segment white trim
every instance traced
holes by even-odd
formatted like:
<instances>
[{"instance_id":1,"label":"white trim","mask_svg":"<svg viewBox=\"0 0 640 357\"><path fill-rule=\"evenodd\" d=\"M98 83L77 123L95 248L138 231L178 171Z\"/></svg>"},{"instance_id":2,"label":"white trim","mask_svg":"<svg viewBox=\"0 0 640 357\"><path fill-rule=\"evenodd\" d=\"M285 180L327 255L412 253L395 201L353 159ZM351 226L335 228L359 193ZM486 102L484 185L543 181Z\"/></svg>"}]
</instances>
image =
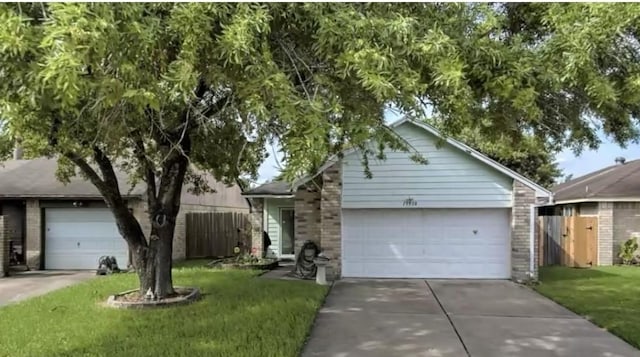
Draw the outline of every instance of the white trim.
<instances>
[{"instance_id":1,"label":"white trim","mask_svg":"<svg viewBox=\"0 0 640 357\"><path fill-rule=\"evenodd\" d=\"M535 266L535 226L537 225L535 212L536 208L534 204L531 204L530 207L530 262L530 278L534 278Z\"/></svg>"},{"instance_id":2,"label":"white trim","mask_svg":"<svg viewBox=\"0 0 640 357\"><path fill-rule=\"evenodd\" d=\"M287 195L279 195L259 194L253 195L249 194L244 194L242 195L248 198L295 198L295 195L291 194Z\"/></svg>"},{"instance_id":3,"label":"white trim","mask_svg":"<svg viewBox=\"0 0 640 357\"><path fill-rule=\"evenodd\" d=\"M262 252L260 252L259 251L260 257L263 252L267 253L264 248L264 232L268 232L266 233L269 234L268 211L268 201L264 200L262 205L263 209L262 230L261 235L262 245ZM253 242L252 240L252 244L253 246Z\"/></svg>"},{"instance_id":4,"label":"white trim","mask_svg":"<svg viewBox=\"0 0 640 357\"><path fill-rule=\"evenodd\" d=\"M279 209L279 215L278 219L279 219L278 225L279 229L279 236L278 257L283 258L288 258L295 255L295 207L288 207L280 206ZM293 247L294 254L283 254L283 241L284 243L283 235L282 214L283 210L289 210L293 212L294 218L294 222L292 222L294 225L294 229L293 227L294 233L293 240L292 245L293 243L292 249Z\"/></svg>"},{"instance_id":5,"label":"white trim","mask_svg":"<svg viewBox=\"0 0 640 357\"><path fill-rule=\"evenodd\" d=\"M602 202L640 202L640 197L622 197L618 198L589 198L577 199L565 200L557 201L553 202L553 205L567 204L582 203L595 202L593 203Z\"/></svg>"}]
</instances>

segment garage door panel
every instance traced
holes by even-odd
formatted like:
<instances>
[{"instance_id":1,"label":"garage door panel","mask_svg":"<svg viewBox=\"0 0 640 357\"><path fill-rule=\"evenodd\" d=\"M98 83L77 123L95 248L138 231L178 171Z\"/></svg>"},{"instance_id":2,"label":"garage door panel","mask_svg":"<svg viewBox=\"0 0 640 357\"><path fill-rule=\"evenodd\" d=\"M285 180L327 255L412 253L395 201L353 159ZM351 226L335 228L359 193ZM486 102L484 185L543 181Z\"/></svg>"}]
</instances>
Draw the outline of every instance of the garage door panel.
<instances>
[{"instance_id":1,"label":"garage door panel","mask_svg":"<svg viewBox=\"0 0 640 357\"><path fill-rule=\"evenodd\" d=\"M119 233L112 214L107 208L50 208L45 211L46 230L45 235L45 268L50 269L96 269L99 257L106 255L115 256L120 266L128 264L128 246Z\"/></svg>"},{"instance_id":2,"label":"garage door panel","mask_svg":"<svg viewBox=\"0 0 640 357\"><path fill-rule=\"evenodd\" d=\"M390 209L364 210L344 209L343 214L343 276L354 277L442 278L508 278L510 274L510 239L509 210L503 209Z\"/></svg>"},{"instance_id":3,"label":"garage door panel","mask_svg":"<svg viewBox=\"0 0 640 357\"><path fill-rule=\"evenodd\" d=\"M398 264L394 261L380 261L370 265L364 264L357 264L344 270L343 274L346 276L357 277L396 278L440 278L444 279L453 278L475 279L498 278L503 278L503 267L501 263L493 264L488 264L485 262L467 262L466 266L456 265L446 265L451 262L443 259L429 262L419 261L406 261L402 264ZM429 275L425 277L425 272Z\"/></svg>"}]
</instances>

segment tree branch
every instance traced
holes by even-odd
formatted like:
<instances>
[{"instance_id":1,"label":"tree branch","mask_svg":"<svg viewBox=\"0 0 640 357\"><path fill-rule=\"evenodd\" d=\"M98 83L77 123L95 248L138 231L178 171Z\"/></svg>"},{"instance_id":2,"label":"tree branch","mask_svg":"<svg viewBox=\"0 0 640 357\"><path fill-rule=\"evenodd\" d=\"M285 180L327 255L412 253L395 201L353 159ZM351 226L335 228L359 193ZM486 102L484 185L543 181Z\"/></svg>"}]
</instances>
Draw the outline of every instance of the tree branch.
<instances>
[{"instance_id":1,"label":"tree branch","mask_svg":"<svg viewBox=\"0 0 640 357\"><path fill-rule=\"evenodd\" d=\"M147 186L147 194L150 206L155 207L157 200L157 194L156 179L152 164L146 154L143 138L139 130L137 129L131 132L134 144L134 154L142 168Z\"/></svg>"},{"instance_id":2,"label":"tree branch","mask_svg":"<svg viewBox=\"0 0 640 357\"><path fill-rule=\"evenodd\" d=\"M75 152L67 151L63 155L75 164L96 187L104 196L103 190L105 192L107 184L88 163L88 162Z\"/></svg>"},{"instance_id":3,"label":"tree branch","mask_svg":"<svg viewBox=\"0 0 640 357\"><path fill-rule=\"evenodd\" d=\"M189 162L187 156L191 148L191 144L190 137L187 135L181 143L181 151L177 151L168 159L163 163L162 167L163 167L160 179L160 185L158 195L158 200L164 209L169 209L173 211L168 213L174 214L173 210L176 204L180 199L181 190L184 180Z\"/></svg>"},{"instance_id":4,"label":"tree branch","mask_svg":"<svg viewBox=\"0 0 640 357\"><path fill-rule=\"evenodd\" d=\"M99 167L103 177L103 179L108 189L112 190L111 192L115 194L119 198L121 198L117 177L113 168L112 164L110 160L99 147L95 146L93 148L94 153L93 157Z\"/></svg>"}]
</instances>

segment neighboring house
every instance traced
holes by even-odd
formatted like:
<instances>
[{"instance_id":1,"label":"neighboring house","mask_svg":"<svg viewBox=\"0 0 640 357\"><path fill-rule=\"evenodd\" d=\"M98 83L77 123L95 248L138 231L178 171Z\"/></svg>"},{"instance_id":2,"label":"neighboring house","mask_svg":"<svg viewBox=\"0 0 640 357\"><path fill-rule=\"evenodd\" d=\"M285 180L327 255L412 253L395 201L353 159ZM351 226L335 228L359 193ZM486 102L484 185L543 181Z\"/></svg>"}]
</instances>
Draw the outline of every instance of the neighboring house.
<instances>
[{"instance_id":1,"label":"neighboring house","mask_svg":"<svg viewBox=\"0 0 640 357\"><path fill-rule=\"evenodd\" d=\"M114 255L120 266L127 266L129 262L128 245L118 232L113 215L95 187L80 176L72 178L68 184L61 183L54 175L57 168L57 160L43 158L31 160L10 160L0 165L0 214L4 215L11 237L12 246L23 256L31 269L96 269L99 256ZM187 187L183 188L180 213L177 218L172 257L177 260L186 258L185 213L192 212L232 211L249 212L249 205L238 186L226 186L207 174L208 183L216 192L197 196L188 192ZM117 172L120 190L147 235L150 231L144 187L141 183L132 188L128 182L128 176L122 172Z\"/></svg>"},{"instance_id":2,"label":"neighboring house","mask_svg":"<svg viewBox=\"0 0 640 357\"><path fill-rule=\"evenodd\" d=\"M268 183L244 193L252 199L253 248L262 246L262 229L269 233L272 243L267 255L279 257L294 257L303 243L308 240L315 241L330 260L334 275L345 277L418 278L490 278L519 280L537 276L535 219L537 205L549 204L551 192L461 143L451 139L444 141L438 132L430 126L403 119L389 126L429 160L427 165L415 163L408 153L388 151L386 161L370 160L371 179L365 178L359 152L355 150L346 151L342 160L332 159L315 175L301 179L291 185L281 182Z\"/></svg>"},{"instance_id":3,"label":"neighboring house","mask_svg":"<svg viewBox=\"0 0 640 357\"><path fill-rule=\"evenodd\" d=\"M553 189L555 201L550 214L566 216L598 216L598 260L597 265L610 265L619 261L618 256L620 244L634 236L640 238L640 160L626 162L621 158L617 158L616 164L555 186Z\"/></svg>"}]
</instances>

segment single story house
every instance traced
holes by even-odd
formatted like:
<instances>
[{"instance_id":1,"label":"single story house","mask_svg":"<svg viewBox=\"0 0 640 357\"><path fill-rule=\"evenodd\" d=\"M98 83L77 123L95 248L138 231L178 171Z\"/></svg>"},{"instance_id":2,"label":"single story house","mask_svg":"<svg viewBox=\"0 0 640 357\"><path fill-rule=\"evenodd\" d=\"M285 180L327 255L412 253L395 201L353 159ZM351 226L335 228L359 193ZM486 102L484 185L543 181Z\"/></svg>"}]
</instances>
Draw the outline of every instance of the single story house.
<instances>
[{"instance_id":1,"label":"single story house","mask_svg":"<svg viewBox=\"0 0 640 357\"><path fill-rule=\"evenodd\" d=\"M334 158L328 161L317 174L300 179L292 185L282 182L271 182L244 193L252 199L253 248L262 247L262 230L269 232L272 244L267 255L284 258L294 256L306 240L315 241L329 258L332 272L337 277L406 278L448 278L509 279L522 280L537 277L535 219L537 206L549 203L553 199L550 191L454 139L444 139L432 126L403 119L391 125L392 129L426 157L430 163L425 165L411 161L409 153L388 151L384 161L370 160L371 180L365 177L359 150L352 149L345 152L342 159Z\"/></svg>"},{"instance_id":2,"label":"single story house","mask_svg":"<svg viewBox=\"0 0 640 357\"><path fill-rule=\"evenodd\" d=\"M611 265L619 261L618 256L620 244L633 237L640 237L640 159L627 162L622 158L617 158L615 164L557 185L553 189L555 201L550 214L565 216L598 216L598 260L597 265Z\"/></svg>"},{"instance_id":3,"label":"single story house","mask_svg":"<svg viewBox=\"0 0 640 357\"><path fill-rule=\"evenodd\" d=\"M12 246L21 258L21 264L25 263L32 269L96 269L99 256L108 255L116 256L119 266L127 266L130 261L128 245L119 233L113 216L96 188L88 181L79 176L73 178L66 185L56 179L57 161L53 159L39 158L32 160L10 160L0 165L0 214L4 216ZM220 211L249 212L249 205L238 185L228 186L215 180L212 175L206 174L209 185L217 192L196 196L183 189L181 201L181 209L177 220L173 248L173 258L177 260L186 258L185 214L189 212L205 212ZM121 192L125 197L129 206L147 234L151 228L148 216L144 184L131 187L127 173L117 172Z\"/></svg>"}]
</instances>

